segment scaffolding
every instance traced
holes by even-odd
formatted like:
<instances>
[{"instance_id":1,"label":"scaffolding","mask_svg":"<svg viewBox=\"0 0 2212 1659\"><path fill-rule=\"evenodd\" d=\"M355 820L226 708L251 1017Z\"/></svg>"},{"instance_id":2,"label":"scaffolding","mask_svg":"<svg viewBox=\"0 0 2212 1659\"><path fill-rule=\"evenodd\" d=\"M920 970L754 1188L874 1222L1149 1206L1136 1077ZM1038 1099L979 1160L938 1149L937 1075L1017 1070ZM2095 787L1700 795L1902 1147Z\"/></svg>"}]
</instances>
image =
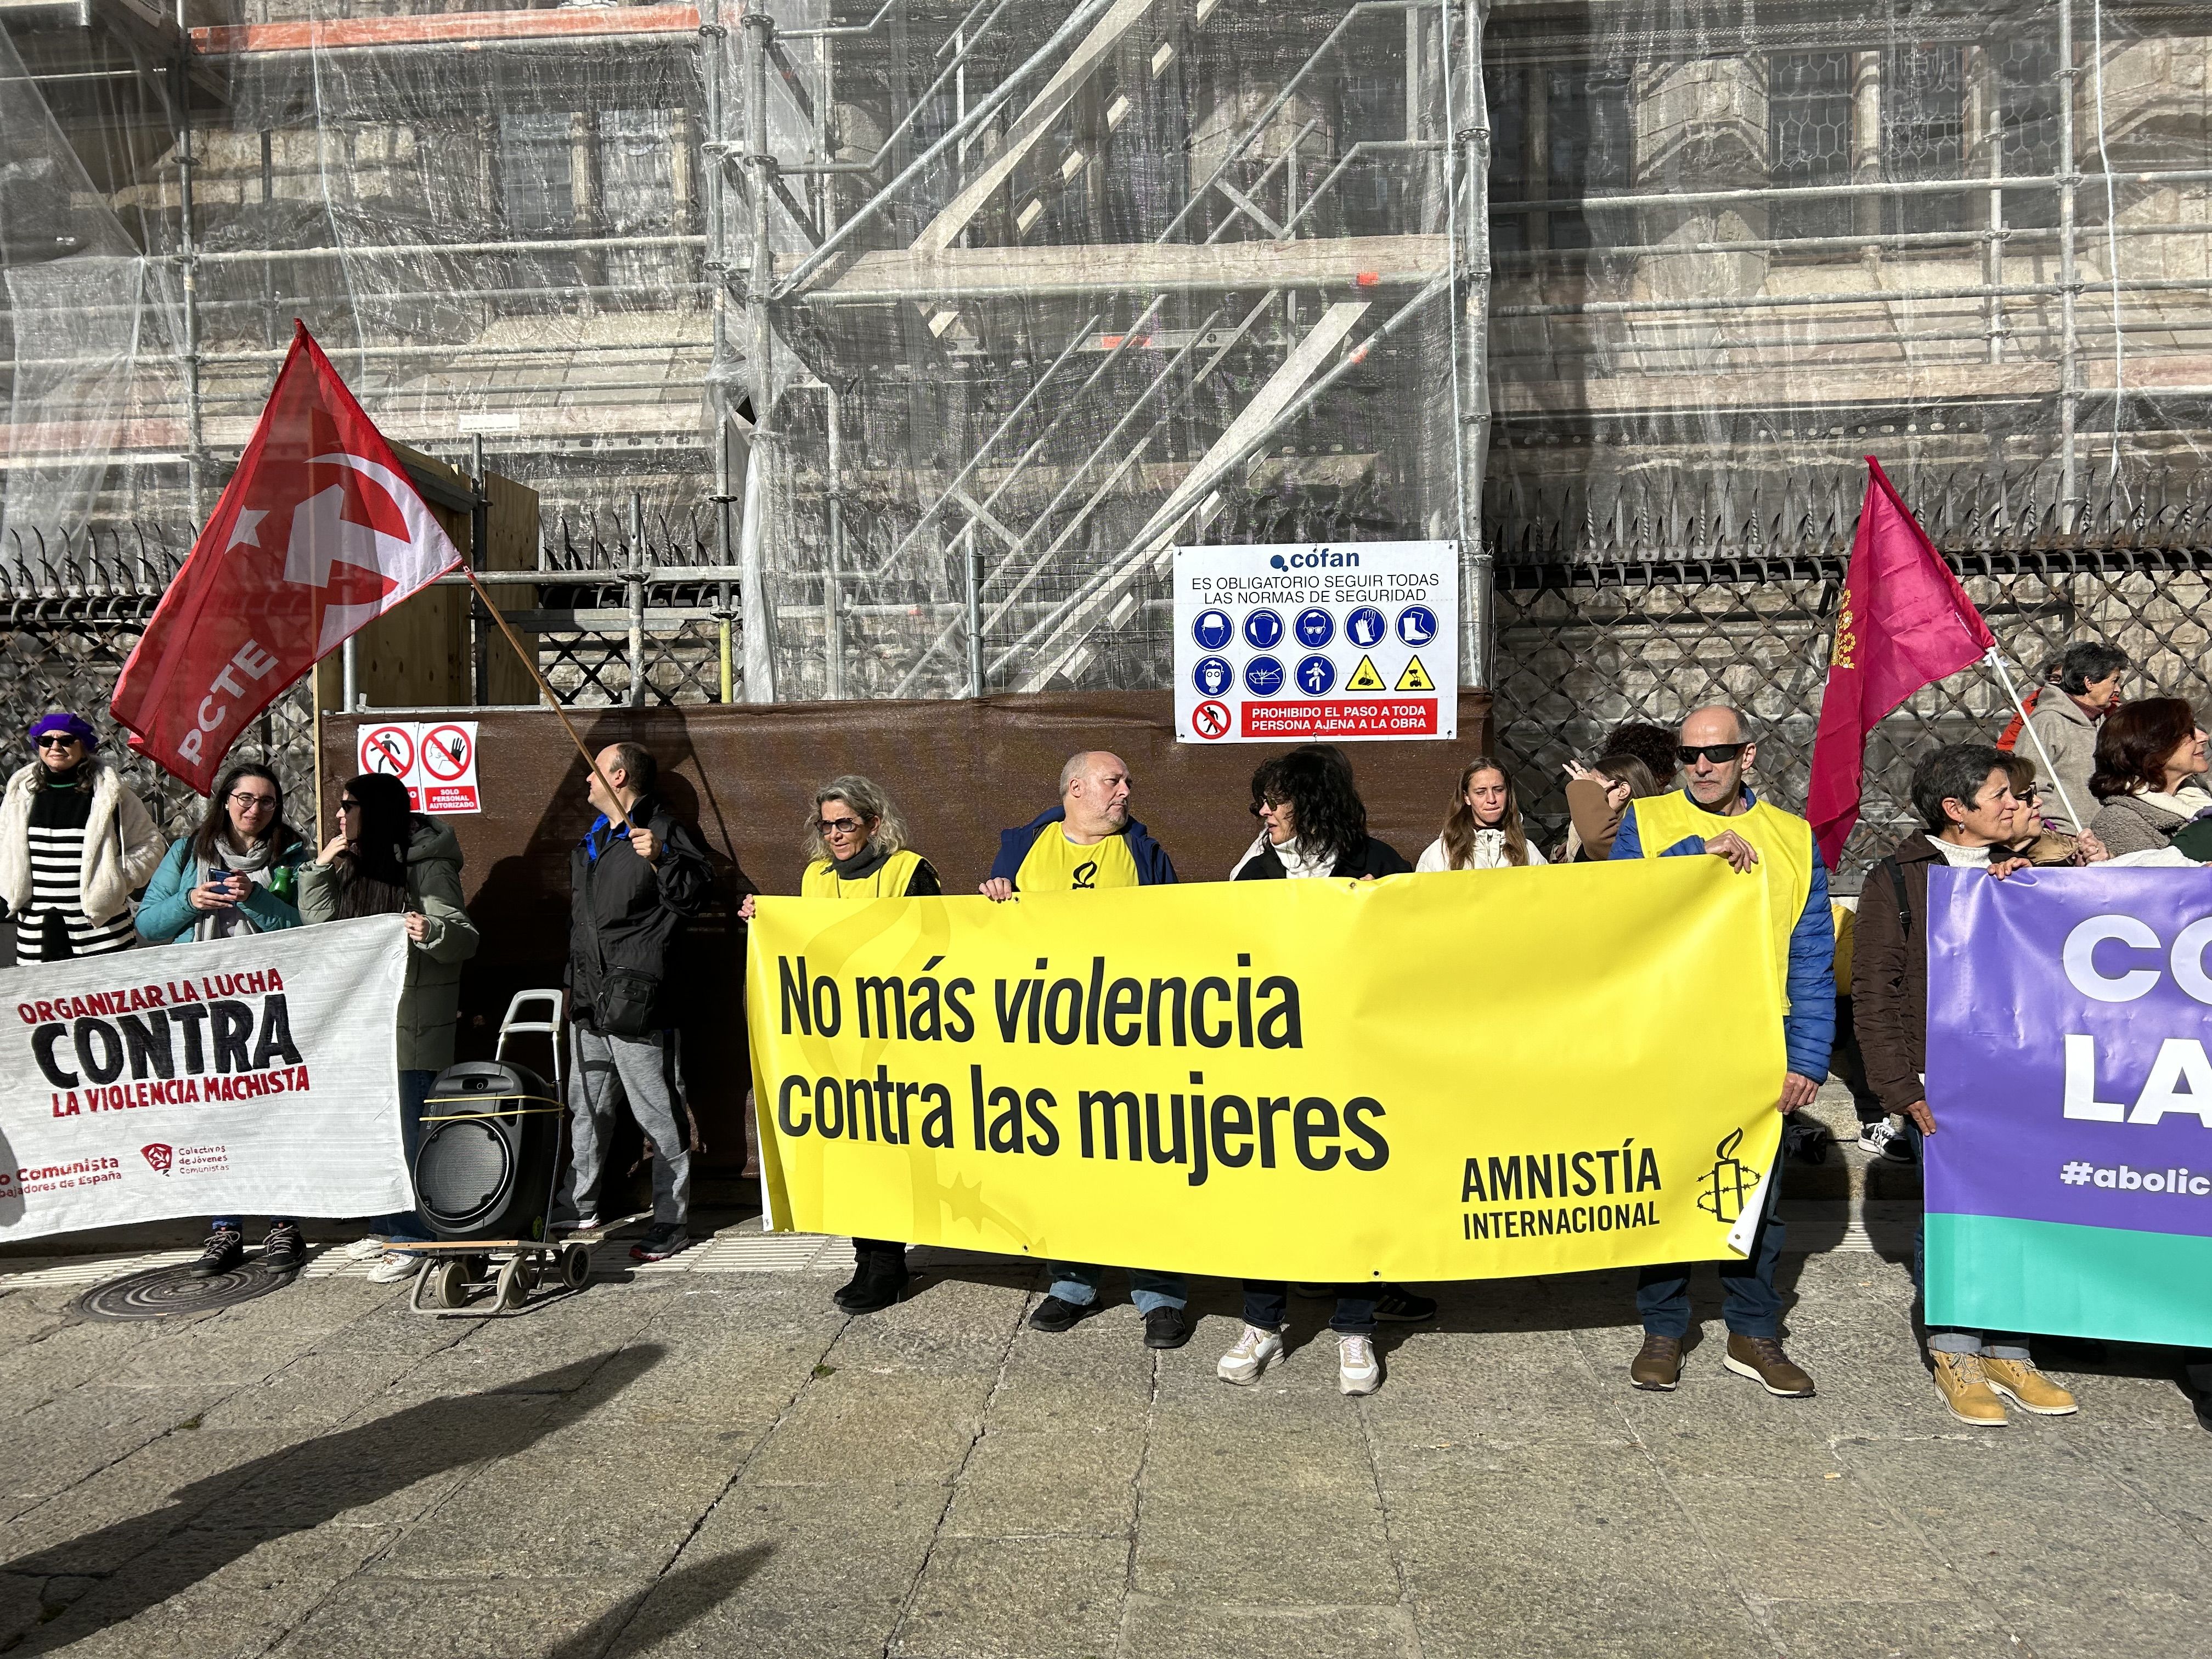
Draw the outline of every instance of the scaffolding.
<instances>
[{"instance_id":1,"label":"scaffolding","mask_svg":"<svg viewBox=\"0 0 2212 1659\"><path fill-rule=\"evenodd\" d=\"M1159 686L1170 670L1165 568L1177 543L1438 538L1461 545L1469 682L1492 682L1492 558L1593 559L1629 543L1680 558L1679 503L1753 553L1878 449L1902 483L1981 471L1993 502L2047 501L2046 534L2075 545L2121 534L2200 478L2212 410L2212 5L1652 2L1562 7L1531 0L746 0L433 10L422 1L234 0L164 13L132 0L0 1L0 136L18 176L2 235L12 356L3 554L132 518L198 519L244 438L298 314L393 434L531 481L556 515L606 508L701 526L695 553L737 661L682 684L745 699L959 695L1059 685Z\"/></svg>"}]
</instances>

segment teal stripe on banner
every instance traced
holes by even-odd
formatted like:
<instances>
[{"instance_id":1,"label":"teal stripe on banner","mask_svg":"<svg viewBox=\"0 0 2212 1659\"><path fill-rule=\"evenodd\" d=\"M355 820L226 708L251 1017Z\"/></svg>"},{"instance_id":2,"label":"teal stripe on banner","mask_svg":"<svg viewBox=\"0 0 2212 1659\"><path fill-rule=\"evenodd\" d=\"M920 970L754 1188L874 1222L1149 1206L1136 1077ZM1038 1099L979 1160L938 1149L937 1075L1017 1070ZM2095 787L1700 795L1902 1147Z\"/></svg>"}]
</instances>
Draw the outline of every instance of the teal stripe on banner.
<instances>
[{"instance_id":1,"label":"teal stripe on banner","mask_svg":"<svg viewBox=\"0 0 2212 1659\"><path fill-rule=\"evenodd\" d=\"M1926 1215L1925 1314L1929 1325L2069 1335L2187 1346L2212 1346L2212 1238L2014 1218L1932 1212Z\"/></svg>"}]
</instances>

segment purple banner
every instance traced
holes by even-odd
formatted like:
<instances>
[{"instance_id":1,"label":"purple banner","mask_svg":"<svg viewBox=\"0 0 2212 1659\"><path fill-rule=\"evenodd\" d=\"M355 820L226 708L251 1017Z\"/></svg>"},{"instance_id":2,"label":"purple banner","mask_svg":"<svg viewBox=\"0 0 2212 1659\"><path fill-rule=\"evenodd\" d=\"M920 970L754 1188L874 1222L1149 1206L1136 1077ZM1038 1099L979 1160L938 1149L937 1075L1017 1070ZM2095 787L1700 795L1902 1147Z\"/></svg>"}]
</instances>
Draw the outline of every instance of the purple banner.
<instances>
[{"instance_id":1,"label":"purple banner","mask_svg":"<svg viewBox=\"0 0 2212 1659\"><path fill-rule=\"evenodd\" d=\"M1927 1097L1940 1131L1927 1141L1926 1209L1929 1212L2212 1237L2212 868L2027 871L1999 883L1983 872L1936 866L1929 874Z\"/></svg>"}]
</instances>

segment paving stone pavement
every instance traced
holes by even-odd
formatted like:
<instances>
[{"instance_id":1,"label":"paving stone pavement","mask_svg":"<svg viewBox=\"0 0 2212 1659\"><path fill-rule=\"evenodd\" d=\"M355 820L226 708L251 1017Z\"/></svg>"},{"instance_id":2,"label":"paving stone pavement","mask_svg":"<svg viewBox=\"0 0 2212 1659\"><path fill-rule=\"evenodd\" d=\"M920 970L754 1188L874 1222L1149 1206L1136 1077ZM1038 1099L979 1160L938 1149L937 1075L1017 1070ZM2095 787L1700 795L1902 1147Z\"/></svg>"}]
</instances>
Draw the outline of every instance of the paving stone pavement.
<instances>
[{"instance_id":1,"label":"paving stone pavement","mask_svg":"<svg viewBox=\"0 0 2212 1659\"><path fill-rule=\"evenodd\" d=\"M1025 1328L1039 1277L1022 1264L939 1266L896 1310L854 1320L833 1310L834 1250L771 1272L622 1273L518 1319L436 1321L408 1313L404 1289L328 1275L210 1316L134 1325L83 1322L67 1311L74 1285L0 1275L0 1405L15 1428L1 1483L0 1652L216 1659L620 1659L686 1655L889 1659L1318 1659L1462 1656L2190 1656L2205 1651L2212 1539L2212 1450L2157 1351L2120 1349L2095 1366L2045 1357L2084 1401L2080 1416L1968 1430L1937 1405L1909 1328L1910 1284L1898 1261L1847 1248L1786 1258L1791 1351L1818 1378L1817 1400L1780 1401L1721 1370L1717 1286L1699 1276L1705 1334L1675 1395L1638 1394L1625 1376L1636 1341L1626 1273L1441 1287L1440 1321L1384 1335L1385 1386L1364 1401L1339 1395L1323 1302L1295 1301L1290 1357L1254 1389L1224 1386L1212 1367L1237 1330L1234 1285L1200 1280L1189 1346L1152 1354L1126 1301L1057 1337Z\"/></svg>"}]
</instances>

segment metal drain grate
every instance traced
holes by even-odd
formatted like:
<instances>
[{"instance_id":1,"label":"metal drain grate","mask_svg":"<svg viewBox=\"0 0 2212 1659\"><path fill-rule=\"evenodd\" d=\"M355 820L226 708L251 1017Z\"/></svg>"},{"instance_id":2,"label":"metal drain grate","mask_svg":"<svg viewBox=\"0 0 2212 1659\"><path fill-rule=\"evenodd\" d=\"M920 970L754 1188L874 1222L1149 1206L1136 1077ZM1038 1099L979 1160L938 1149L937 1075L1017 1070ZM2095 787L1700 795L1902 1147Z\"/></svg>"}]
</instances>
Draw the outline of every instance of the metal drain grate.
<instances>
[{"instance_id":1,"label":"metal drain grate","mask_svg":"<svg viewBox=\"0 0 2212 1659\"><path fill-rule=\"evenodd\" d=\"M86 1317L112 1321L142 1321L204 1312L251 1300L284 1287L295 1277L293 1273L271 1272L250 1261L222 1274L205 1279L191 1277L185 1265L159 1267L95 1285L75 1299L72 1309Z\"/></svg>"}]
</instances>

